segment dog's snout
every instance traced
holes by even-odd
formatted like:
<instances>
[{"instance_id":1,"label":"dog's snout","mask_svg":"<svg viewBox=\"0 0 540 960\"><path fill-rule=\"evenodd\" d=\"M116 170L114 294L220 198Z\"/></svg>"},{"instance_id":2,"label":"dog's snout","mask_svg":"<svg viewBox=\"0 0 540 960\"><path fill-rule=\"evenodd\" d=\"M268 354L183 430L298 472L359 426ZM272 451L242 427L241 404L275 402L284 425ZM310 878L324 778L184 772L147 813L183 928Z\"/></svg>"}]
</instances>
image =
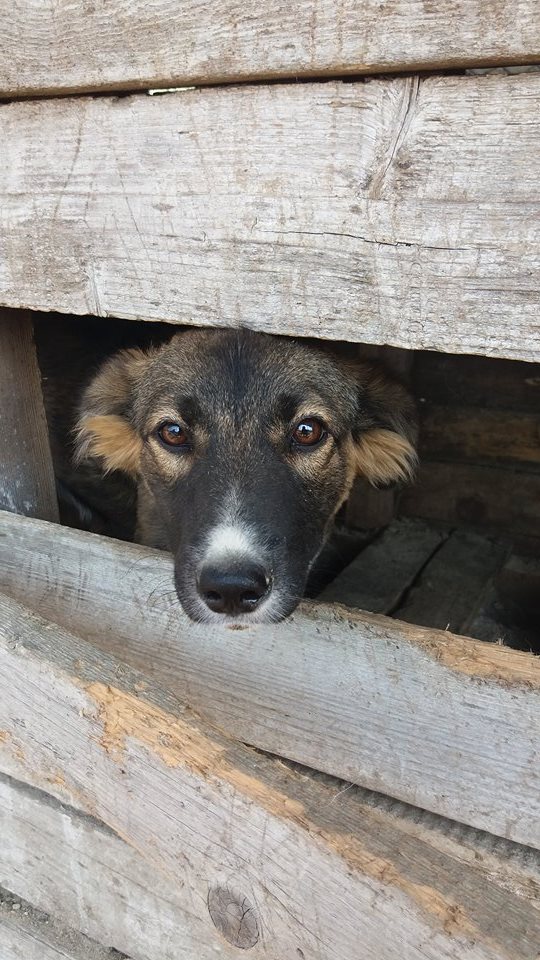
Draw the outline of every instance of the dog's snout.
<instances>
[{"instance_id":1,"label":"dog's snout","mask_svg":"<svg viewBox=\"0 0 540 960\"><path fill-rule=\"evenodd\" d=\"M213 565L207 565L202 569L198 584L198 591L208 608L214 612L227 615L248 614L255 610L270 590L269 580L265 572L260 566L250 565L229 567Z\"/></svg>"}]
</instances>

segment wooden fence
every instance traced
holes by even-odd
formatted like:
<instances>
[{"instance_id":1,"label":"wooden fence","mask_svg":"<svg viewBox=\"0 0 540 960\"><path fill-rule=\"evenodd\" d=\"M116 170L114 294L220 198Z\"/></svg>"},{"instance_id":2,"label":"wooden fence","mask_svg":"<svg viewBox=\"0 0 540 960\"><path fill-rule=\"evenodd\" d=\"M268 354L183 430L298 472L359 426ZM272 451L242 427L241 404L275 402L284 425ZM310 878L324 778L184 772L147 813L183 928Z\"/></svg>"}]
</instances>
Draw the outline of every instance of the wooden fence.
<instances>
[{"instance_id":1,"label":"wooden fence","mask_svg":"<svg viewBox=\"0 0 540 960\"><path fill-rule=\"evenodd\" d=\"M438 4L365 0L269 5L123 0L114 3L0 3L0 456L0 750L0 960L113 960L203 960L248 957L275 960L537 960L540 955L540 660L531 654L328 602L304 602L288 622L235 633L203 630L170 605L171 559L159 552L60 527L29 310L149 321L253 328L277 333L526 361L540 361L538 186L540 179L540 73L471 75L464 68L540 62L540 15L535 0L442 0ZM482 442L487 460L500 455L533 465L525 480L534 491L538 421L509 409ZM470 435L459 407L452 418L430 411L422 425L431 450L450 459ZM150 97L148 87L193 87ZM520 534L534 533L524 511Z\"/></svg>"}]
</instances>

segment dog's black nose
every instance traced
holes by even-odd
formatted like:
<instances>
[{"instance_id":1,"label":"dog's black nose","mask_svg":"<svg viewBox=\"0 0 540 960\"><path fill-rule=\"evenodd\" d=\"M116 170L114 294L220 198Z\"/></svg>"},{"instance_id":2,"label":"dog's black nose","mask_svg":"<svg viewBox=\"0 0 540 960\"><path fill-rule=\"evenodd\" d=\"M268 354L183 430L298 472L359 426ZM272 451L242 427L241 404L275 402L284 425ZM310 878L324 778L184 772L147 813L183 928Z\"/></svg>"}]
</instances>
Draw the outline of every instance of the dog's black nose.
<instances>
[{"instance_id":1,"label":"dog's black nose","mask_svg":"<svg viewBox=\"0 0 540 960\"><path fill-rule=\"evenodd\" d=\"M206 604L213 612L230 615L241 614L246 614L254 611L269 591L269 581L263 569L259 566L224 568L209 565L203 568L199 577L198 590L200 595Z\"/></svg>"}]
</instances>

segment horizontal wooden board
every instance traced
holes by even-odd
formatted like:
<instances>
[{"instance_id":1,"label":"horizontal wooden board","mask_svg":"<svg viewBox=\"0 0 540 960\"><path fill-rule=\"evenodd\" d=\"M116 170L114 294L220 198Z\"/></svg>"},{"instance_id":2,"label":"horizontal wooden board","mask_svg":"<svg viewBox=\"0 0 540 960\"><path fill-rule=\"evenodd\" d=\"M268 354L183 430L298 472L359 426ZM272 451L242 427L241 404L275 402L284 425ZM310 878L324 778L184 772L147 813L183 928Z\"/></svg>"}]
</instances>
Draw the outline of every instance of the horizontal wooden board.
<instances>
[{"instance_id":1,"label":"horizontal wooden board","mask_svg":"<svg viewBox=\"0 0 540 960\"><path fill-rule=\"evenodd\" d=\"M487 5L477 0L441 0L433 7L422 7L410 0L398 0L382 5L376 0L301 0L292 6L282 0L262 6L251 0L241 5L236 0L196 3L192 0L152 0L123 0L112 5L100 3L90 5L79 0L20 0L14 9L6 0L0 7L0 32L2 47L0 62L0 95L19 95L212 83L235 80L363 73L443 66L526 63L540 59L540 26L532 0L489 0Z\"/></svg>"},{"instance_id":2,"label":"horizontal wooden board","mask_svg":"<svg viewBox=\"0 0 540 960\"><path fill-rule=\"evenodd\" d=\"M220 88L187 91L164 97L88 98L10 103L0 107L0 140L4 148L0 175L0 304L22 307L217 326L245 326L271 332L532 360L540 358L540 255L537 184L540 179L540 73L514 76L403 78L383 81Z\"/></svg>"},{"instance_id":3,"label":"horizontal wooden board","mask_svg":"<svg viewBox=\"0 0 540 960\"><path fill-rule=\"evenodd\" d=\"M0 528L0 589L152 676L234 737L257 747L518 842L540 848L540 766L538 756L540 717L540 659L526 654L338 606L304 603L288 622L234 631L191 624L180 610L173 591L171 558L167 554L3 513Z\"/></svg>"},{"instance_id":4,"label":"horizontal wooden board","mask_svg":"<svg viewBox=\"0 0 540 960\"><path fill-rule=\"evenodd\" d=\"M540 465L540 414L494 410L472 407L455 407L435 405L421 406L420 457L438 460L459 461L514 461L518 463Z\"/></svg>"},{"instance_id":5,"label":"horizontal wooden board","mask_svg":"<svg viewBox=\"0 0 540 960\"><path fill-rule=\"evenodd\" d=\"M153 864L146 861L130 846L104 825L43 793L0 774L0 878L10 890L40 910L61 919L63 923L98 942L115 948L135 960L216 960L215 943L206 943L196 932L189 911L187 916L175 883L171 883Z\"/></svg>"},{"instance_id":6,"label":"horizontal wooden board","mask_svg":"<svg viewBox=\"0 0 540 960\"><path fill-rule=\"evenodd\" d=\"M496 359L479 356L455 356L421 351L415 354L410 382L415 395L420 401L458 408L464 406L481 408L487 411L519 412L528 415L540 415L540 365L502 359Z\"/></svg>"},{"instance_id":7,"label":"horizontal wooden board","mask_svg":"<svg viewBox=\"0 0 540 960\"><path fill-rule=\"evenodd\" d=\"M486 465L477 465L453 462L422 461L416 482L402 492L399 507L400 513L453 525L465 524L496 532L513 542L518 538L540 537L540 475L522 470Z\"/></svg>"},{"instance_id":8,"label":"horizontal wooden board","mask_svg":"<svg viewBox=\"0 0 540 960\"><path fill-rule=\"evenodd\" d=\"M225 737L136 673L11 600L0 600L0 766L13 770L56 796L72 796L83 810L93 812L168 876L203 943L215 945L223 958L258 957L319 957L323 960L357 960L359 942L367 955L387 960L433 960L536 960L540 931L540 912L531 901L493 882L487 874L412 833L408 825L367 803L359 792L305 777Z\"/></svg>"},{"instance_id":9,"label":"horizontal wooden board","mask_svg":"<svg viewBox=\"0 0 540 960\"><path fill-rule=\"evenodd\" d=\"M216 944L207 945L200 936L195 942L190 929L192 918L184 918L181 909L181 899L173 884L150 863L101 823L23 783L0 775L0 820L4 841L0 849L0 874L18 894L42 911L61 914L64 922L83 932L93 931L95 939L129 951L130 960L202 960L216 957ZM419 847L437 851L459 871L465 865L465 873L489 882L486 886L511 891L512 899L521 900L540 911L540 854L461 826L367 792L356 790L356 798L387 827L392 827L407 838L407 845L415 839ZM340 804L340 791L347 787L335 781L333 804Z\"/></svg>"}]
</instances>

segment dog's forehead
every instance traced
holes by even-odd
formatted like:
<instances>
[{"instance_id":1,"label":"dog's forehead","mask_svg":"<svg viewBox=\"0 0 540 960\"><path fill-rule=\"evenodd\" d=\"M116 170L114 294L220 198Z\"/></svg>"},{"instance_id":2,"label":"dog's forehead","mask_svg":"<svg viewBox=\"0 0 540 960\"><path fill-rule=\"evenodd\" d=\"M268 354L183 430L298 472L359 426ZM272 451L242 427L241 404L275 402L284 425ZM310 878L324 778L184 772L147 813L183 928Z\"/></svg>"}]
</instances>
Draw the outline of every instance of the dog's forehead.
<instances>
[{"instance_id":1,"label":"dog's forehead","mask_svg":"<svg viewBox=\"0 0 540 960\"><path fill-rule=\"evenodd\" d=\"M167 397L173 401L190 396L204 410L217 412L221 409L249 405L260 413L274 407L283 397L298 398L298 403L316 397L332 405L346 406L348 398L352 401L353 384L350 377L331 356L307 343L248 331L193 330L179 334L159 352L148 373L145 392L147 403L152 398Z\"/></svg>"}]
</instances>

